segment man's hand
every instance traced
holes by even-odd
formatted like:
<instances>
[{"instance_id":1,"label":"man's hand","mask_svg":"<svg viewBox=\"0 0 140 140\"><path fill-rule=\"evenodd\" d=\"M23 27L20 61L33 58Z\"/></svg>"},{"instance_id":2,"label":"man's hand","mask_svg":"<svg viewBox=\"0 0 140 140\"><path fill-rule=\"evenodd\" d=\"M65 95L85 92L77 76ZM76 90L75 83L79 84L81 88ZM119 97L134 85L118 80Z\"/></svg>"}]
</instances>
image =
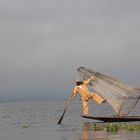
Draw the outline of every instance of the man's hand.
<instances>
[{"instance_id":1,"label":"man's hand","mask_svg":"<svg viewBox=\"0 0 140 140\"><path fill-rule=\"evenodd\" d=\"M93 76L92 75L91 80L96 80L96 78L97 77Z\"/></svg>"},{"instance_id":2,"label":"man's hand","mask_svg":"<svg viewBox=\"0 0 140 140\"><path fill-rule=\"evenodd\" d=\"M72 101L72 97L69 97L67 100L68 102L71 101Z\"/></svg>"}]
</instances>

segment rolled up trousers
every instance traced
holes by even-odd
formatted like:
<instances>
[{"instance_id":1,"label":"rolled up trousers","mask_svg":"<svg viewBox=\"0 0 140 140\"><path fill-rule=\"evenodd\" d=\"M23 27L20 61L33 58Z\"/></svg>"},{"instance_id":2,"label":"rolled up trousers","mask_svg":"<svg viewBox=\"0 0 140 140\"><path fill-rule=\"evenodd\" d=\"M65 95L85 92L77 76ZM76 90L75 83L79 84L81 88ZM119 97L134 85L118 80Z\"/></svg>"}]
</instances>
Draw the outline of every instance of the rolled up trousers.
<instances>
[{"instance_id":1,"label":"rolled up trousers","mask_svg":"<svg viewBox=\"0 0 140 140\"><path fill-rule=\"evenodd\" d=\"M89 115L89 108L88 103L89 99L93 99L97 104L101 104L104 100L102 97L95 93L92 93L90 97L89 98L85 100L86 99L82 99L83 113L83 115Z\"/></svg>"}]
</instances>

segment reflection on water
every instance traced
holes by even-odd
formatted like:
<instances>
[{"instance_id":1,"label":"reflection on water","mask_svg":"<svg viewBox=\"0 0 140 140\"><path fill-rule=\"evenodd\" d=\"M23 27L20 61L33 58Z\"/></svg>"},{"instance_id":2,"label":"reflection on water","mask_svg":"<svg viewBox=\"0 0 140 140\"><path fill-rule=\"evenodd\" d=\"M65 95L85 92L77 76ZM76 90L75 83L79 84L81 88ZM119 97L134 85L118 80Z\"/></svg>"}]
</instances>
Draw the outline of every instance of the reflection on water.
<instances>
[{"instance_id":1,"label":"reflection on water","mask_svg":"<svg viewBox=\"0 0 140 140\"><path fill-rule=\"evenodd\" d=\"M94 125L91 126L91 123L88 122L84 123L83 124L82 134L83 138L82 136L83 140L89 140L93 139L93 138L97 140L98 138L98 140L101 139L107 139L107 137L108 137L106 132L104 131L94 131L93 128L90 128Z\"/></svg>"},{"instance_id":2,"label":"reflection on water","mask_svg":"<svg viewBox=\"0 0 140 140\"><path fill-rule=\"evenodd\" d=\"M90 124L88 123L84 123L83 126L83 130L82 128L83 132L83 139L88 140L91 138L90 129Z\"/></svg>"}]
</instances>

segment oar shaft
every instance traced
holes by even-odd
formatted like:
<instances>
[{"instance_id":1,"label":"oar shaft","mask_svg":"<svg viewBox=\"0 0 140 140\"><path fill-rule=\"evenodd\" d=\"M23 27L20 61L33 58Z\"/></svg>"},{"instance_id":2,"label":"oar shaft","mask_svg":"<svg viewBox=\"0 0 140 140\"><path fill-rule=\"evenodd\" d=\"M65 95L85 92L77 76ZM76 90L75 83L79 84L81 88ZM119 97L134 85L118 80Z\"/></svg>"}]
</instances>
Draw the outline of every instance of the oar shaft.
<instances>
[{"instance_id":1,"label":"oar shaft","mask_svg":"<svg viewBox=\"0 0 140 140\"><path fill-rule=\"evenodd\" d=\"M65 114L66 110L70 103L70 101L69 99L65 106L65 108L62 115L59 120L57 124L61 124L62 121Z\"/></svg>"}]
</instances>

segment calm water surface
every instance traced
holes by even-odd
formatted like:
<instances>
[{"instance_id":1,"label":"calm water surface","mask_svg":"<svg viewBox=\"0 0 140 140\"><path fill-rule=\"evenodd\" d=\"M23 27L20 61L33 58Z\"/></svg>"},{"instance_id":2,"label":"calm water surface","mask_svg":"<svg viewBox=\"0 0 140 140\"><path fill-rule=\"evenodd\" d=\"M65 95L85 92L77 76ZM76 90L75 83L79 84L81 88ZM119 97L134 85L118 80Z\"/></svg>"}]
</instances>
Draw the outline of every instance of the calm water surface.
<instances>
[{"instance_id":1,"label":"calm water surface","mask_svg":"<svg viewBox=\"0 0 140 140\"><path fill-rule=\"evenodd\" d=\"M63 120L62 125L57 125L57 123L64 109L64 102L59 102L45 101L43 102L33 102L11 103L1 103L0 106L0 134L1 140L29 140L27 139L34 140L139 140L140 138L140 132L135 132L131 133L126 131L120 131L116 133L108 133L105 131L95 131L91 128L94 123L104 124L101 122L85 119L81 117L82 113L81 102L79 101L74 101L68 108ZM113 111L112 111L111 107L106 104L102 105L97 105L92 102L90 104L90 109L91 115L98 116L110 116L114 115ZM140 103L138 103L136 107L130 115L135 115L140 116L140 110L139 112ZM138 124L140 122L134 122Z\"/></svg>"}]
</instances>

